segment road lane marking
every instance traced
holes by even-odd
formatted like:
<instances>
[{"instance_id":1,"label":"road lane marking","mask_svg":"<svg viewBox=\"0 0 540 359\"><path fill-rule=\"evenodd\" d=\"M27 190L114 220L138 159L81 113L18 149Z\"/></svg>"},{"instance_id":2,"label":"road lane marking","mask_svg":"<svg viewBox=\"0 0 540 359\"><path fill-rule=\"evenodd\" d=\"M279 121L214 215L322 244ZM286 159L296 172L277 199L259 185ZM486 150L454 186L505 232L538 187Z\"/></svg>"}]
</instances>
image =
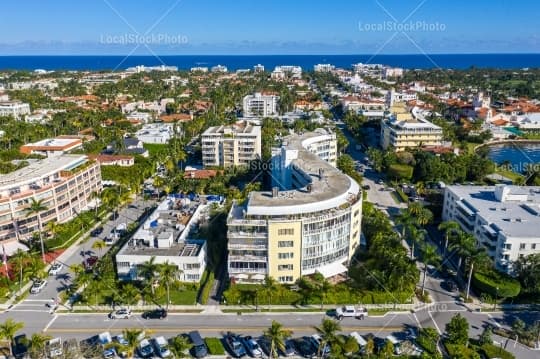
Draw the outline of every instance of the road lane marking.
<instances>
[{"instance_id":1,"label":"road lane marking","mask_svg":"<svg viewBox=\"0 0 540 359\"><path fill-rule=\"evenodd\" d=\"M48 328L53 324L56 319L57 319L58 315L55 314L53 317L45 327L43 330L43 331L47 331Z\"/></svg>"},{"instance_id":2,"label":"road lane marking","mask_svg":"<svg viewBox=\"0 0 540 359\"><path fill-rule=\"evenodd\" d=\"M173 328L167 327L165 328L153 327L149 329L155 332L181 332L196 329L201 332L230 331L255 332L259 332L267 328L264 326L258 327L236 328L208 328L190 327L186 326L186 327ZM125 329L140 329L140 327L127 327L125 328L47 328L47 333L92 333L108 331L121 331ZM342 332L355 331L374 331L378 329L385 332L403 331L404 327L403 326L389 327L369 327L366 326L362 327L342 327ZM313 326L307 326L303 327L288 327L286 328L294 331L313 330Z\"/></svg>"},{"instance_id":3,"label":"road lane marking","mask_svg":"<svg viewBox=\"0 0 540 359\"><path fill-rule=\"evenodd\" d=\"M439 335L442 335L442 333L440 329L434 319L430 311L427 311L429 316L434 324L437 331L438 331Z\"/></svg>"}]
</instances>

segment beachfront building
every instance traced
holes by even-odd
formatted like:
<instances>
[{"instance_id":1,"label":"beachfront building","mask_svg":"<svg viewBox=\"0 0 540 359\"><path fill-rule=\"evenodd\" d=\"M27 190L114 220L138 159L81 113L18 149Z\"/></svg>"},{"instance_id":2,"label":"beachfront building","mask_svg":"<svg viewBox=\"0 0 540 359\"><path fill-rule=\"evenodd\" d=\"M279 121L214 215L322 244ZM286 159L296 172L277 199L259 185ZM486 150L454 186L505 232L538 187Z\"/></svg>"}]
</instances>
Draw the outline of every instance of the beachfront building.
<instances>
[{"instance_id":1,"label":"beachfront building","mask_svg":"<svg viewBox=\"0 0 540 359\"><path fill-rule=\"evenodd\" d=\"M452 220L460 224L461 228L466 232L474 235L477 241L477 245L485 248L499 270L512 274L512 263L522 256L526 256L540 252L540 235L538 231L540 224L540 187L499 185L493 186L456 186L446 186L442 218L446 221Z\"/></svg>"},{"instance_id":2,"label":"beachfront building","mask_svg":"<svg viewBox=\"0 0 540 359\"><path fill-rule=\"evenodd\" d=\"M60 155L32 162L27 166L0 177L0 243L4 245L8 255L14 252L18 247L18 239L26 239L39 229L37 214L29 215L27 210L32 200L43 200L43 205L48 208L40 214L42 224L44 225L50 221L65 222L73 218L82 211L93 207L97 204L91 198L93 192L100 192L102 188L100 167L98 163L91 161L84 155Z\"/></svg>"},{"instance_id":3,"label":"beachfront building","mask_svg":"<svg viewBox=\"0 0 540 359\"><path fill-rule=\"evenodd\" d=\"M243 98L243 113L244 117L265 117L277 115L278 111L278 104L279 96L271 95L264 95L260 93L256 93L252 95L248 95Z\"/></svg>"},{"instance_id":4,"label":"beachfront building","mask_svg":"<svg viewBox=\"0 0 540 359\"><path fill-rule=\"evenodd\" d=\"M17 120L21 120L27 115L31 113L30 106L28 103L24 103L19 101L5 101L0 103L0 117L12 117Z\"/></svg>"},{"instance_id":5,"label":"beachfront building","mask_svg":"<svg viewBox=\"0 0 540 359\"><path fill-rule=\"evenodd\" d=\"M139 270L140 266L154 258L154 263L159 265L166 263L176 266L178 270L178 280L185 282L199 282L206 267L206 241L201 239L192 239L193 232L197 230L202 222L207 219L210 202L206 198L187 197L175 195L170 195L162 202L146 220L143 224L118 252L115 257L119 280L137 280L142 279Z\"/></svg>"},{"instance_id":6,"label":"beachfront building","mask_svg":"<svg viewBox=\"0 0 540 359\"><path fill-rule=\"evenodd\" d=\"M227 218L228 234L228 272L231 279L237 282L261 282L266 276L270 276L282 283L292 283L300 277L318 272L328 278L343 275L347 270L346 266L359 244L362 206L362 198L359 184L313 152L319 138L321 145L321 153L326 153L329 133L306 133L302 135L292 135L285 138L281 147L275 151L272 161L273 190L269 192L252 192L245 203L234 203Z\"/></svg>"},{"instance_id":7,"label":"beachfront building","mask_svg":"<svg viewBox=\"0 0 540 359\"><path fill-rule=\"evenodd\" d=\"M217 167L246 166L253 160L261 156L261 127L252 125L245 121L241 121L229 126L217 126L208 128L202 135L202 157L204 167Z\"/></svg>"},{"instance_id":8,"label":"beachfront building","mask_svg":"<svg viewBox=\"0 0 540 359\"><path fill-rule=\"evenodd\" d=\"M381 120L381 130L380 143L382 148L387 149L391 147L396 151L402 151L408 148L414 148L424 146L441 146L443 143L443 133L442 128L425 119L420 112L413 109L413 113L409 112L403 104L397 104L390 108L391 117Z\"/></svg>"},{"instance_id":9,"label":"beachfront building","mask_svg":"<svg viewBox=\"0 0 540 359\"><path fill-rule=\"evenodd\" d=\"M314 71L317 72L332 72L335 68L335 66L331 64L318 64L314 65Z\"/></svg>"},{"instance_id":10,"label":"beachfront building","mask_svg":"<svg viewBox=\"0 0 540 359\"><path fill-rule=\"evenodd\" d=\"M34 143L26 144L20 147L20 152L24 154L36 154L49 157L59 156L68 152L82 147L82 139L78 136L61 136L51 139L45 139Z\"/></svg>"}]
</instances>

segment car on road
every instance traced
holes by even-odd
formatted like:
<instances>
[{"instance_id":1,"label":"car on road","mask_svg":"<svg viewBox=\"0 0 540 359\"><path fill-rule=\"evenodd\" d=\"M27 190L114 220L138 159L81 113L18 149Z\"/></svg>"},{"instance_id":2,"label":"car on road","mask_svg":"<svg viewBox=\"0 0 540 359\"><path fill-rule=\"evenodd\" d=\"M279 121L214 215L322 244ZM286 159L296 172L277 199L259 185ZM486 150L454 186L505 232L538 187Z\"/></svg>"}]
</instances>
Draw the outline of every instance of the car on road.
<instances>
[{"instance_id":1,"label":"car on road","mask_svg":"<svg viewBox=\"0 0 540 359\"><path fill-rule=\"evenodd\" d=\"M50 268L48 273L50 274L48 275L56 275L60 273L63 268L63 264L58 262L55 262Z\"/></svg>"},{"instance_id":2,"label":"car on road","mask_svg":"<svg viewBox=\"0 0 540 359\"><path fill-rule=\"evenodd\" d=\"M360 319L363 319L368 316L368 313L366 309L362 307L356 308L355 306L351 305L347 305L336 308L335 313L336 313L336 317L339 321L346 317L352 317Z\"/></svg>"},{"instance_id":3,"label":"car on road","mask_svg":"<svg viewBox=\"0 0 540 359\"><path fill-rule=\"evenodd\" d=\"M110 319L128 319L131 317L132 313L130 309L125 308L121 308L110 313L109 316Z\"/></svg>"},{"instance_id":4,"label":"car on road","mask_svg":"<svg viewBox=\"0 0 540 359\"><path fill-rule=\"evenodd\" d=\"M452 292L457 292L459 288L458 287L456 283L452 280L450 279L444 280L446 281L441 282L441 288L447 291Z\"/></svg>"},{"instance_id":5,"label":"car on road","mask_svg":"<svg viewBox=\"0 0 540 359\"><path fill-rule=\"evenodd\" d=\"M47 281L42 279L35 279L30 291L31 294L37 294L41 292L45 287L47 285Z\"/></svg>"},{"instance_id":6,"label":"car on road","mask_svg":"<svg viewBox=\"0 0 540 359\"><path fill-rule=\"evenodd\" d=\"M115 243L116 239L112 236L107 236L106 238L105 236L104 242L106 245L111 246Z\"/></svg>"},{"instance_id":7,"label":"car on road","mask_svg":"<svg viewBox=\"0 0 540 359\"><path fill-rule=\"evenodd\" d=\"M149 340L147 339L142 339L139 344L137 348L137 352L140 358L152 358L154 354L154 349Z\"/></svg>"},{"instance_id":8,"label":"car on road","mask_svg":"<svg viewBox=\"0 0 540 359\"><path fill-rule=\"evenodd\" d=\"M162 308L159 308L157 309L146 311L142 314L142 318L145 319L163 319L167 317L167 313L166 309Z\"/></svg>"},{"instance_id":9,"label":"car on road","mask_svg":"<svg viewBox=\"0 0 540 359\"><path fill-rule=\"evenodd\" d=\"M239 339L238 336L231 333L227 333L224 338L225 343L230 352L234 357L239 358L247 354L245 348Z\"/></svg>"},{"instance_id":10,"label":"car on road","mask_svg":"<svg viewBox=\"0 0 540 359\"><path fill-rule=\"evenodd\" d=\"M92 271L97 262L99 258L96 256L90 256L83 261L83 265L86 271Z\"/></svg>"},{"instance_id":11,"label":"car on road","mask_svg":"<svg viewBox=\"0 0 540 359\"><path fill-rule=\"evenodd\" d=\"M250 356L255 357L261 357L263 353L262 350L256 340L250 336L245 336L240 338L240 340Z\"/></svg>"},{"instance_id":12,"label":"car on road","mask_svg":"<svg viewBox=\"0 0 540 359\"><path fill-rule=\"evenodd\" d=\"M363 185L362 188L364 190L369 190L370 188L370 186L368 185Z\"/></svg>"},{"instance_id":13,"label":"car on road","mask_svg":"<svg viewBox=\"0 0 540 359\"><path fill-rule=\"evenodd\" d=\"M377 183L381 185L385 184L384 183L384 180L383 179L379 179Z\"/></svg>"},{"instance_id":14,"label":"car on road","mask_svg":"<svg viewBox=\"0 0 540 359\"><path fill-rule=\"evenodd\" d=\"M91 237L98 237L99 235L103 233L104 229L104 228L100 226L101 227L98 227L91 231Z\"/></svg>"},{"instance_id":15,"label":"car on road","mask_svg":"<svg viewBox=\"0 0 540 359\"><path fill-rule=\"evenodd\" d=\"M317 353L315 348L311 343L310 337L305 336L301 338L294 339L294 344L298 353L303 357L306 358L312 358L316 357Z\"/></svg>"}]
</instances>

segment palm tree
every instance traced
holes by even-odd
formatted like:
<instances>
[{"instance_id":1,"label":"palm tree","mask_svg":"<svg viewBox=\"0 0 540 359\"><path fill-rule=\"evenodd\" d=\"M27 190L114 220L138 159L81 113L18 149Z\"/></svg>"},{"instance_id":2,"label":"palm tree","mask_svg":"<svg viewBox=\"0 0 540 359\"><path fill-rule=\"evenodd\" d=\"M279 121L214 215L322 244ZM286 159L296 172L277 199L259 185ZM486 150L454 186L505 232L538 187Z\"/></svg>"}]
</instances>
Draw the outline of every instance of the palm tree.
<instances>
[{"instance_id":1,"label":"palm tree","mask_svg":"<svg viewBox=\"0 0 540 359\"><path fill-rule=\"evenodd\" d=\"M410 203L408 207L408 212L412 215L417 215L422 211L423 207L423 205L419 202L412 202L414 203Z\"/></svg>"},{"instance_id":2,"label":"palm tree","mask_svg":"<svg viewBox=\"0 0 540 359\"><path fill-rule=\"evenodd\" d=\"M95 211L94 216L97 221L98 215L98 208L99 210L98 201L103 199L101 196L103 192L99 193L98 191L92 191L90 194L90 199L93 200L94 200L94 209Z\"/></svg>"},{"instance_id":3,"label":"palm tree","mask_svg":"<svg viewBox=\"0 0 540 359\"><path fill-rule=\"evenodd\" d=\"M420 244L424 243L427 232L425 229L420 229L414 226L410 226L408 230L408 234L407 236L411 243L411 258L415 259L414 258L415 246L417 243Z\"/></svg>"},{"instance_id":4,"label":"palm tree","mask_svg":"<svg viewBox=\"0 0 540 359\"><path fill-rule=\"evenodd\" d=\"M0 324L0 338L5 338L8 342L10 355L13 355L12 346L13 341L16 334L24 327L24 323L20 322L15 322L12 318L8 318L4 323Z\"/></svg>"},{"instance_id":5,"label":"palm tree","mask_svg":"<svg viewBox=\"0 0 540 359\"><path fill-rule=\"evenodd\" d=\"M170 286L178 281L178 276L183 272L175 265L171 264L167 261L168 262L158 265L159 280L165 284L167 293L167 298L166 309L168 309L170 302Z\"/></svg>"},{"instance_id":6,"label":"palm tree","mask_svg":"<svg viewBox=\"0 0 540 359\"><path fill-rule=\"evenodd\" d=\"M396 217L394 221L395 223L396 224L401 226L401 234L402 238L405 238L406 231L415 223L415 219L414 219L409 211L402 210Z\"/></svg>"},{"instance_id":7,"label":"palm tree","mask_svg":"<svg viewBox=\"0 0 540 359\"><path fill-rule=\"evenodd\" d=\"M365 349L365 353L368 357L369 358L374 354L375 350L375 345L374 340L372 336L370 336L367 341Z\"/></svg>"},{"instance_id":8,"label":"palm tree","mask_svg":"<svg viewBox=\"0 0 540 359\"><path fill-rule=\"evenodd\" d=\"M53 221L49 221L45 226L50 238L54 238L60 229L60 226L56 220L51 220Z\"/></svg>"},{"instance_id":9,"label":"palm tree","mask_svg":"<svg viewBox=\"0 0 540 359\"><path fill-rule=\"evenodd\" d=\"M14 262L15 269L19 271L19 288L21 288L23 280L23 275L24 271L28 268L25 265L26 262L30 257L28 253L20 249L19 249L11 256L10 260Z\"/></svg>"},{"instance_id":10,"label":"palm tree","mask_svg":"<svg viewBox=\"0 0 540 359\"><path fill-rule=\"evenodd\" d=\"M322 359L323 349L328 345L333 346L337 341L337 334L341 329L341 325L337 321L328 318L324 318L320 326L313 327L321 337L321 342L319 346L318 353L318 357Z\"/></svg>"},{"instance_id":11,"label":"palm tree","mask_svg":"<svg viewBox=\"0 0 540 359\"><path fill-rule=\"evenodd\" d=\"M127 343L124 347L124 351L125 349L129 358L133 358L136 349L139 343L139 340L141 336L142 332L142 330L132 329L127 329L123 330L123 336Z\"/></svg>"},{"instance_id":12,"label":"palm tree","mask_svg":"<svg viewBox=\"0 0 540 359\"><path fill-rule=\"evenodd\" d=\"M463 258L468 256L474 250L476 246L476 239L472 235L465 232L460 232L456 237L452 238L452 242L449 248L453 251L458 255L458 262L457 266L458 274L461 270L462 262L463 262Z\"/></svg>"},{"instance_id":13,"label":"palm tree","mask_svg":"<svg viewBox=\"0 0 540 359\"><path fill-rule=\"evenodd\" d=\"M293 332L291 330L283 328L282 324L274 320L273 319L271 326L263 332L264 337L270 342L270 358L278 358L278 349L284 352L285 348L285 342L287 338L291 337Z\"/></svg>"},{"instance_id":14,"label":"palm tree","mask_svg":"<svg viewBox=\"0 0 540 359\"><path fill-rule=\"evenodd\" d=\"M142 277L144 281L150 284L151 288L152 295L154 295L154 291L153 280L155 276L158 269L158 265L155 262L155 256L152 256L149 260L143 263L137 267L138 277Z\"/></svg>"},{"instance_id":15,"label":"palm tree","mask_svg":"<svg viewBox=\"0 0 540 359\"><path fill-rule=\"evenodd\" d=\"M45 356L44 353L46 342L53 338L50 336L39 333L34 333L28 341L29 350L32 357L35 358L42 358Z\"/></svg>"},{"instance_id":16,"label":"palm tree","mask_svg":"<svg viewBox=\"0 0 540 359\"><path fill-rule=\"evenodd\" d=\"M183 358L187 356L186 351L190 349L192 346L187 338L183 336L179 335L171 339L169 347L172 353L174 354L175 358Z\"/></svg>"},{"instance_id":17,"label":"palm tree","mask_svg":"<svg viewBox=\"0 0 540 359\"><path fill-rule=\"evenodd\" d=\"M92 249L97 249L101 255L102 250L107 246L105 242L103 240L99 239L92 244Z\"/></svg>"},{"instance_id":18,"label":"palm tree","mask_svg":"<svg viewBox=\"0 0 540 359\"><path fill-rule=\"evenodd\" d=\"M448 247L450 237L453 235L457 234L461 229L460 225L457 222L453 221L448 221L441 223L438 227L439 231L444 231L445 235L445 239L443 257L446 256L446 252Z\"/></svg>"},{"instance_id":19,"label":"palm tree","mask_svg":"<svg viewBox=\"0 0 540 359\"><path fill-rule=\"evenodd\" d=\"M276 280L272 277L267 275L268 276L265 276L263 284L262 283L264 295L268 297L268 309L270 312L271 308L272 294L274 293L278 284Z\"/></svg>"},{"instance_id":20,"label":"palm tree","mask_svg":"<svg viewBox=\"0 0 540 359\"><path fill-rule=\"evenodd\" d=\"M43 279L48 274L44 272L44 267L45 267L44 263L38 258L32 256L26 264L28 273L30 274L32 278L36 278Z\"/></svg>"},{"instance_id":21,"label":"palm tree","mask_svg":"<svg viewBox=\"0 0 540 359\"><path fill-rule=\"evenodd\" d=\"M467 285L466 296L466 300L468 300L470 291L471 282L473 274L475 267L486 267L490 263L491 259L483 248L478 248L468 254L469 271Z\"/></svg>"},{"instance_id":22,"label":"palm tree","mask_svg":"<svg viewBox=\"0 0 540 359\"><path fill-rule=\"evenodd\" d=\"M31 198L30 206L26 210L26 217L28 218L29 216L36 215L38 221L39 235L41 246L42 259L44 263L46 262L45 257L45 253L43 239L42 234L43 230L42 226L41 213L47 210L49 208L44 205L44 199L36 200L35 198Z\"/></svg>"},{"instance_id":23,"label":"palm tree","mask_svg":"<svg viewBox=\"0 0 540 359\"><path fill-rule=\"evenodd\" d=\"M430 210L426 208L422 208L416 215L416 223L420 226L424 226L431 222L433 219L433 214Z\"/></svg>"},{"instance_id":24,"label":"palm tree","mask_svg":"<svg viewBox=\"0 0 540 359\"><path fill-rule=\"evenodd\" d=\"M422 259L424 263L423 277L422 284L422 295L424 295L425 291L425 283L427 274L428 266L431 264L435 264L439 262L441 258L435 246L428 244L427 244L423 246L422 251Z\"/></svg>"}]
</instances>

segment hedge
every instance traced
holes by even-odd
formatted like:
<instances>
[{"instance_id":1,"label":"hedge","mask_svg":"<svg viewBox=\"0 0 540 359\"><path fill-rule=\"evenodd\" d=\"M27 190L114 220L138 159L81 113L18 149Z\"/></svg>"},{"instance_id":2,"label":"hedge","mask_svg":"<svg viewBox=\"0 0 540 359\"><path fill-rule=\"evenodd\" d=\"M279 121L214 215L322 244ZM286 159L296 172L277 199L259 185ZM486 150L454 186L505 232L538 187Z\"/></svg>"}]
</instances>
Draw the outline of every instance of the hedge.
<instances>
[{"instance_id":1,"label":"hedge","mask_svg":"<svg viewBox=\"0 0 540 359\"><path fill-rule=\"evenodd\" d=\"M432 354L436 354L437 352L437 342L432 338L428 332L428 330L433 328L422 328L419 332L419 334L417 338L417 344L421 346L427 353ZM434 333L438 336L437 332Z\"/></svg>"},{"instance_id":2,"label":"hedge","mask_svg":"<svg viewBox=\"0 0 540 359\"><path fill-rule=\"evenodd\" d=\"M515 359L515 356L501 347L493 344L486 343L479 347L479 352L485 356L487 358L492 358L511 359Z\"/></svg>"},{"instance_id":3,"label":"hedge","mask_svg":"<svg viewBox=\"0 0 540 359\"><path fill-rule=\"evenodd\" d=\"M398 179L410 180L412 178L413 172L413 167L408 165L400 164L394 164L390 165L387 171L387 175L391 178Z\"/></svg>"},{"instance_id":4,"label":"hedge","mask_svg":"<svg viewBox=\"0 0 540 359\"><path fill-rule=\"evenodd\" d=\"M213 286L214 282L214 275L213 271L210 271L204 283L204 285L202 281L201 283L203 286L201 291L200 298L199 299L201 304L207 304L210 294L210 292Z\"/></svg>"},{"instance_id":5,"label":"hedge","mask_svg":"<svg viewBox=\"0 0 540 359\"><path fill-rule=\"evenodd\" d=\"M453 358L466 359L479 359L481 358L479 354L474 350L465 346L466 345L461 345L451 344L445 343L445 347L448 353L450 358L455 359Z\"/></svg>"},{"instance_id":6,"label":"hedge","mask_svg":"<svg viewBox=\"0 0 540 359\"><path fill-rule=\"evenodd\" d=\"M472 284L479 294L487 294L495 298L508 298L517 296L520 292L521 287L519 281L506 274L491 269L489 272L483 271L476 271L473 275Z\"/></svg>"},{"instance_id":7,"label":"hedge","mask_svg":"<svg viewBox=\"0 0 540 359\"><path fill-rule=\"evenodd\" d=\"M223 355L225 354L225 350L223 345L220 339L218 338L214 338L210 337L204 339L205 343L208 348L209 354L212 355Z\"/></svg>"}]
</instances>

